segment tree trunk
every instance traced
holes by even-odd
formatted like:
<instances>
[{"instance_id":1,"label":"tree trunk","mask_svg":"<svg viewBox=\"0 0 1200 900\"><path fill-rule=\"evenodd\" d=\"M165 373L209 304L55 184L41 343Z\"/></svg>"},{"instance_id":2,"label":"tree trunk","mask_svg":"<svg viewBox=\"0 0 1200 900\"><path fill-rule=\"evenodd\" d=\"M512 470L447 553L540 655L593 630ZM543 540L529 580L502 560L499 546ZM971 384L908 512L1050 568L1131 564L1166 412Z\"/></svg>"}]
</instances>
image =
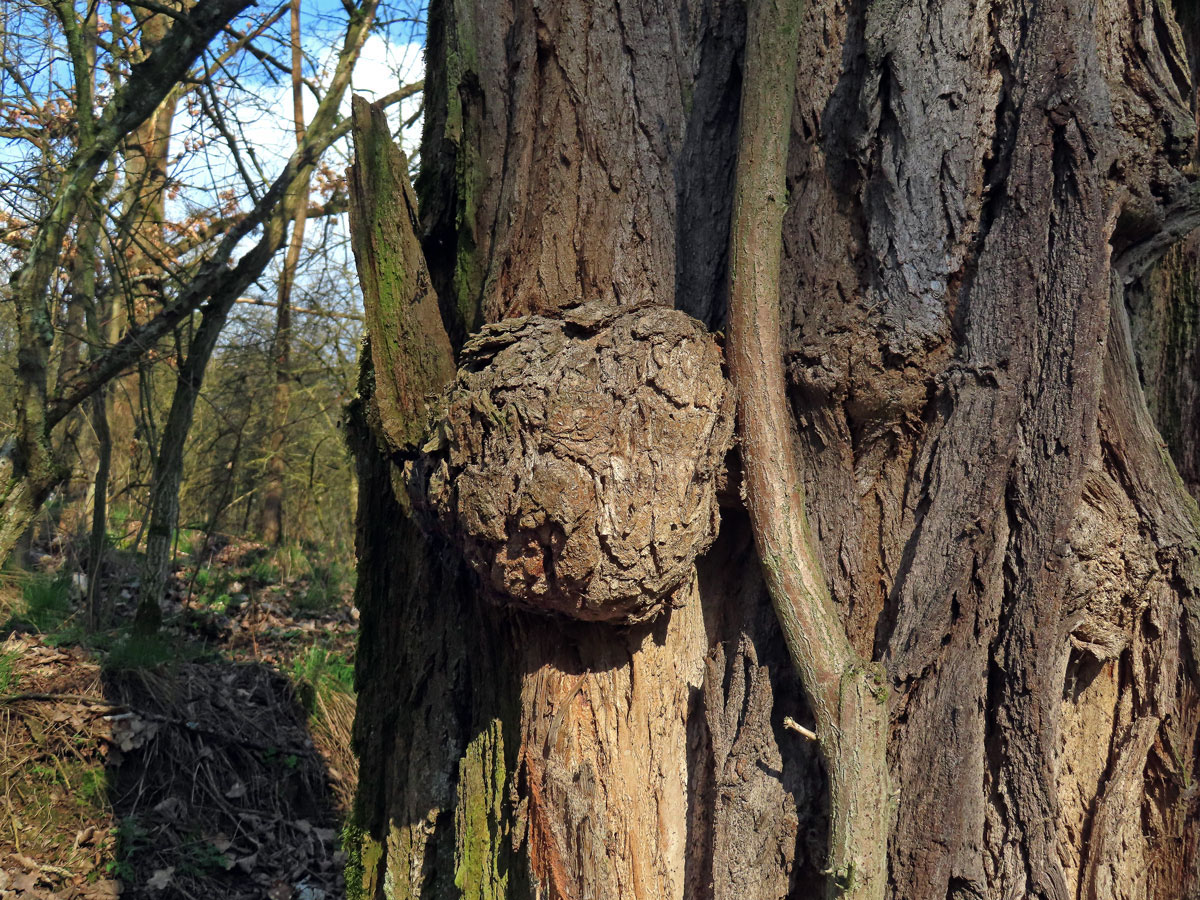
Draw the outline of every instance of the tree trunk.
<instances>
[{"instance_id":1,"label":"tree trunk","mask_svg":"<svg viewBox=\"0 0 1200 900\"><path fill-rule=\"evenodd\" d=\"M176 22L156 49L114 93L79 148L51 191L47 213L38 225L23 263L13 274L10 281L19 345L16 373L18 388L10 475L5 475L0 491L0 560L6 560L17 540L51 491L62 482L69 472L53 451L50 432L60 417L49 406L49 356L54 343L51 310L52 289L65 237L100 173L121 140L147 120L209 42L249 1L230 0L197 7L187 20Z\"/></svg>"},{"instance_id":2,"label":"tree trunk","mask_svg":"<svg viewBox=\"0 0 1200 900\"><path fill-rule=\"evenodd\" d=\"M152 318L167 301L168 268L179 263L169 257L165 230L167 181L171 155L171 138L180 91L176 85L146 120L130 132L122 143L120 214L114 221L112 276L118 290L113 306L113 329L119 339ZM117 491L152 480L156 443L152 394L155 384L149 367L140 361L118 376L108 392L109 425L115 447L128 448L113 460L111 479ZM146 58L164 40L173 21L171 12L187 11L188 3L172 0L159 10L135 10L138 26L135 61ZM152 500L148 500L145 519L149 519Z\"/></svg>"},{"instance_id":3,"label":"tree trunk","mask_svg":"<svg viewBox=\"0 0 1200 900\"><path fill-rule=\"evenodd\" d=\"M303 245L308 199L306 194L293 223L291 236L278 283L276 327L272 347L272 361L275 379L269 422L270 437L259 532L265 543L278 546L284 539L283 516L285 463L284 448L292 382L291 359L291 311L292 295ZM298 146L303 142L305 131L300 24L300 0L291 0L290 10L293 123Z\"/></svg>"},{"instance_id":4,"label":"tree trunk","mask_svg":"<svg viewBox=\"0 0 1200 900\"><path fill-rule=\"evenodd\" d=\"M102 390L91 398L93 428L96 434L97 452L97 462L92 494L92 517L88 552L89 572L86 612L86 624L89 631L96 631L106 623L108 608L105 591L102 586L107 545L106 535L108 494L112 449L112 440L108 422L107 390Z\"/></svg>"},{"instance_id":5,"label":"tree trunk","mask_svg":"<svg viewBox=\"0 0 1200 900\"><path fill-rule=\"evenodd\" d=\"M1196 133L1188 41L1164 2L1049 0L1038 5L811 0L802 20L788 162L779 311L788 397L811 530L834 609L856 657L881 664L889 694L887 896L898 899L1200 897L1194 790L1197 773L1200 514L1184 480L1195 483L1195 307L1177 299L1192 279L1187 247L1162 255L1200 221L1192 175ZM365 280L372 344L356 426L360 474L359 707L361 886L368 897L808 898L827 888L829 789L819 748L783 724L814 722L768 601L748 516L733 501L680 606L648 625L619 628L500 610L485 600L457 550L409 519L402 467L420 445L421 410L395 402L395 323L369 311L381 299ZM425 263L454 347L482 323L593 300L674 305L716 330L724 327L745 22L741 5L440 0L430 7L425 138L419 187ZM379 272L399 263L377 244L367 262Z\"/></svg>"},{"instance_id":6,"label":"tree trunk","mask_svg":"<svg viewBox=\"0 0 1200 900\"><path fill-rule=\"evenodd\" d=\"M180 360L170 407L155 457L148 507L149 524L134 629L141 634L155 634L162 622L161 601L170 575L171 553L179 515L179 490L183 474L185 449L205 372L233 301L231 297L223 298L205 312L189 343L186 358Z\"/></svg>"},{"instance_id":7,"label":"tree trunk","mask_svg":"<svg viewBox=\"0 0 1200 900\"><path fill-rule=\"evenodd\" d=\"M334 120L362 48L372 26L377 5L376 0L366 0L353 17L348 28L328 90L319 103L308 131L292 159L297 164L290 182L285 182L283 196L266 217L258 244L240 259L241 275L214 292L202 309L201 320L191 339L186 358L181 360L172 401L155 459L150 498L150 520L135 629L147 634L156 631L161 622L160 601L170 573L170 551L178 523L179 491L184 462L183 453L193 420L195 407L208 363L229 313L242 291L259 276L286 238L290 221L302 228L304 220L299 211L307 206L311 176L321 156L335 138Z\"/></svg>"}]
</instances>

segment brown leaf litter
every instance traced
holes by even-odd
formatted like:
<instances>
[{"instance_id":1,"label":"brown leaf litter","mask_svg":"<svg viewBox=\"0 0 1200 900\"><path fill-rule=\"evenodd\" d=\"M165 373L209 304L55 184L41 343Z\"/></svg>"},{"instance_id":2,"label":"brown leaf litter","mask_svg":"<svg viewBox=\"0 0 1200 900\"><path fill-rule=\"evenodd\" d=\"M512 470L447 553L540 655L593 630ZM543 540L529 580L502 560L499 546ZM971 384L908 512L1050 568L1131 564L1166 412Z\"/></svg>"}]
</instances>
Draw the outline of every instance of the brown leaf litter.
<instances>
[{"instance_id":1,"label":"brown leaf litter","mask_svg":"<svg viewBox=\"0 0 1200 900\"><path fill-rule=\"evenodd\" d=\"M329 900L344 895L338 829L340 805L352 792L355 772L343 739L354 709L329 709L341 701L325 698L318 741L330 751L333 767L320 752L291 682L270 665L254 661L173 662L150 669L109 672L82 649L50 647L36 636L11 637L0 650L12 665L11 688L0 699L0 898L148 898L280 898L284 900Z\"/></svg>"}]
</instances>

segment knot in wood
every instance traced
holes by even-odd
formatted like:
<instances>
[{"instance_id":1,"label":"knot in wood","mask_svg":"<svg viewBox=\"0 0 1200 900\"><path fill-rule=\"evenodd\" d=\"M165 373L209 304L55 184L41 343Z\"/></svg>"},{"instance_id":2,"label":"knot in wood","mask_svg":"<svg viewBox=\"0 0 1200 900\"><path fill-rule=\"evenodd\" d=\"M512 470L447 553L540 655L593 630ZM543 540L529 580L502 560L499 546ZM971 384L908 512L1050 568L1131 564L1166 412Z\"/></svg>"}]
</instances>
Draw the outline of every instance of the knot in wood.
<instances>
[{"instance_id":1,"label":"knot in wood","mask_svg":"<svg viewBox=\"0 0 1200 900\"><path fill-rule=\"evenodd\" d=\"M495 600L584 620L635 623L652 618L668 605L691 577L695 558L709 548L719 527L716 482L733 435L733 393L723 373L721 351L700 323L673 309L592 303L566 311L561 318L527 317L490 325L466 344L458 376L435 409L434 436L425 449L417 499L434 511L440 527L457 542Z\"/></svg>"}]
</instances>

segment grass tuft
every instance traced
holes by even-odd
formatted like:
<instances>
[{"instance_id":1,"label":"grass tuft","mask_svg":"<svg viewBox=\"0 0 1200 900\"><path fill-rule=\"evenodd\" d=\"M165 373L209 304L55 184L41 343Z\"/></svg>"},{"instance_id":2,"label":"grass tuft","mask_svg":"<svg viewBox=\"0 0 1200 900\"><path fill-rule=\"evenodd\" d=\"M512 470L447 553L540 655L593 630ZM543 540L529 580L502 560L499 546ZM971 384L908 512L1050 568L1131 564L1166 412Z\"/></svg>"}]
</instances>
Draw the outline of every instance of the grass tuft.
<instances>
[{"instance_id":1,"label":"grass tuft","mask_svg":"<svg viewBox=\"0 0 1200 900\"><path fill-rule=\"evenodd\" d=\"M140 635L131 633L113 644L103 661L103 670L110 672L151 669L167 663L184 662L198 658L203 652L198 648L189 646L160 634Z\"/></svg>"},{"instance_id":2,"label":"grass tuft","mask_svg":"<svg viewBox=\"0 0 1200 900\"><path fill-rule=\"evenodd\" d=\"M15 691L20 681L20 674L15 671L15 665L20 656L20 652L16 650L0 651L0 694L9 694Z\"/></svg>"},{"instance_id":3,"label":"grass tuft","mask_svg":"<svg viewBox=\"0 0 1200 900\"><path fill-rule=\"evenodd\" d=\"M70 592L71 584L69 573L62 572L57 574L37 573L30 576L22 590L22 607L15 618L30 625L40 633L45 634L58 630L73 614Z\"/></svg>"}]
</instances>

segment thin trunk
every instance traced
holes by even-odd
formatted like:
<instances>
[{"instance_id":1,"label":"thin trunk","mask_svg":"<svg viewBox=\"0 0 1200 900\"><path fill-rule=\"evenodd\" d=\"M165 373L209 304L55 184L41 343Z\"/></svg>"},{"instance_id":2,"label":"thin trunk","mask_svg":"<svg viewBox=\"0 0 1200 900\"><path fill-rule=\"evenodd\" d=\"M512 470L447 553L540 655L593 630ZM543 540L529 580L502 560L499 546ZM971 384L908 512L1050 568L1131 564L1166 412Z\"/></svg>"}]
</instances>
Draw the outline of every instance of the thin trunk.
<instances>
[{"instance_id":1,"label":"thin trunk","mask_svg":"<svg viewBox=\"0 0 1200 900\"><path fill-rule=\"evenodd\" d=\"M112 451L112 439L108 424L107 391L102 391L93 398L90 414L97 459L91 493L93 500L89 547L89 574L85 624L94 631L103 624L101 583L106 541L107 501ZM72 279L72 308L77 308L86 329L87 342L93 347L98 347L112 337L111 299L107 305L96 295L97 265L96 253L100 238L100 216L90 209L88 215L81 221L77 252L79 256ZM59 380L63 381L74 374L77 364L64 368ZM97 197L103 197L107 189L106 185L97 191Z\"/></svg>"},{"instance_id":2,"label":"thin trunk","mask_svg":"<svg viewBox=\"0 0 1200 900\"><path fill-rule=\"evenodd\" d=\"M161 603L170 573L172 546L178 521L180 484L182 480L185 449L205 371L232 303L232 298L205 313L189 344L186 359L180 362L171 404L156 455L150 493L146 547L134 627L137 633L151 634L157 631L162 622Z\"/></svg>"},{"instance_id":3,"label":"thin trunk","mask_svg":"<svg viewBox=\"0 0 1200 900\"><path fill-rule=\"evenodd\" d=\"M264 224L264 233L257 246L241 260L239 277L215 294L204 309L200 324L189 342L187 358L181 361L172 401L154 464L148 520L147 547L135 627L142 632L154 632L161 623L161 597L169 576L171 546L177 524L184 451L204 373L228 314L245 286L255 279L284 242L288 222L295 220L307 202L311 176L320 152L301 164L283 198ZM332 141L334 119L363 45L371 29L376 3L368 2L348 30L330 87L318 106L310 131L321 151Z\"/></svg>"},{"instance_id":4,"label":"thin trunk","mask_svg":"<svg viewBox=\"0 0 1200 900\"><path fill-rule=\"evenodd\" d=\"M286 466L284 451L291 390L290 347L291 312L283 300L278 306L272 352L274 383L269 418L268 456L262 491L262 506L259 524L259 532L262 540L269 545L279 545L284 539L283 520ZM279 294L282 299L285 289L290 293L294 269L288 271L298 258L298 249L293 257L293 249L290 245L279 282ZM293 246L302 240L302 223L297 221L293 226Z\"/></svg>"},{"instance_id":5,"label":"thin trunk","mask_svg":"<svg viewBox=\"0 0 1200 900\"><path fill-rule=\"evenodd\" d=\"M95 328L96 308L99 301L96 295L98 252L101 235L101 217L92 204L102 202L111 184L111 178L106 178L96 186L92 202L81 212L76 231L75 254L71 273L63 351L55 378L56 383L62 383L76 375L81 366L82 353L85 346L98 346L98 333ZM82 502L88 489L86 473L90 468L87 463L90 456L87 429L81 427L80 417L73 417L54 439L56 455L66 458L68 453L74 453L80 461L72 467L72 476L65 486L65 508L77 508L87 505Z\"/></svg>"},{"instance_id":6,"label":"thin trunk","mask_svg":"<svg viewBox=\"0 0 1200 900\"><path fill-rule=\"evenodd\" d=\"M64 240L99 173L121 140L148 118L213 37L248 4L249 0L221 0L196 7L186 23L177 23L157 51L117 91L98 118L90 142L80 146L53 191L49 210L33 237L26 258L11 280L18 337L16 433L13 451L13 477L23 483L19 491L7 486L0 503L0 559L6 559L20 534L52 490L66 477L66 468L52 451L50 430L57 421L48 408L48 363L54 342L50 311L52 284Z\"/></svg>"},{"instance_id":7,"label":"thin trunk","mask_svg":"<svg viewBox=\"0 0 1200 900\"><path fill-rule=\"evenodd\" d=\"M87 627L94 632L105 624L107 609L102 585L103 569L106 546L107 501L112 450L112 439L108 424L107 391L101 391L92 398L92 420L97 442L97 463L94 481L92 519L89 546L89 574L87 604Z\"/></svg>"},{"instance_id":8,"label":"thin trunk","mask_svg":"<svg viewBox=\"0 0 1200 900\"><path fill-rule=\"evenodd\" d=\"M306 195L292 226L291 238L280 275L276 308L277 314L272 353L275 381L270 416L269 454L266 469L260 532L264 541L272 546L281 543L284 537L283 516L285 463L284 449L291 388L291 300L303 244L308 200ZM293 121L297 144L302 144L305 133L302 74L303 58L300 41L300 0L291 0L292 76Z\"/></svg>"},{"instance_id":9,"label":"thin trunk","mask_svg":"<svg viewBox=\"0 0 1200 900\"><path fill-rule=\"evenodd\" d=\"M178 86L169 92L157 109L122 142L122 189L114 243L113 279L119 286L119 299L113 304L115 330L119 338L154 315L165 301L164 291L168 264L165 229L165 206L171 135L179 91ZM149 367L140 363L117 378L115 388L109 391L110 428L118 445L132 450L119 456L113 479L119 485L145 484L147 458L153 456L154 438L149 423L152 408L148 395L151 389ZM139 29L134 65L152 53L167 35L172 18L169 14L135 8ZM182 11L187 5L179 0L169 0L164 9Z\"/></svg>"}]
</instances>

